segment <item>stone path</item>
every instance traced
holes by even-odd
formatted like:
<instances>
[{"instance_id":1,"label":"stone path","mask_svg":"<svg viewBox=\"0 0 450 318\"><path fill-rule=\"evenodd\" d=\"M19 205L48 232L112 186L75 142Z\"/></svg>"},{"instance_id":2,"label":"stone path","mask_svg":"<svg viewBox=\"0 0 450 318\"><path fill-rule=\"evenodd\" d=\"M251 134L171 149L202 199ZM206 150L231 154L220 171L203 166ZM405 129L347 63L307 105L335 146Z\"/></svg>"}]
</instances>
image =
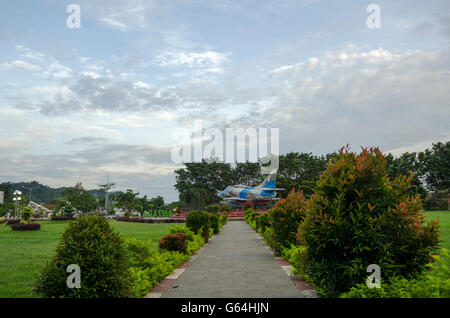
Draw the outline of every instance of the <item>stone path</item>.
<instances>
[{"instance_id":1,"label":"stone path","mask_svg":"<svg viewBox=\"0 0 450 318\"><path fill-rule=\"evenodd\" d=\"M161 296L177 298L208 297L216 298L241 297L255 298L259 297L276 298L283 298L288 297L292 298L307 297L304 291L297 288L266 248L261 240L257 239L255 231L246 223L242 221L230 221L222 229L220 233L211 240L206 248L178 278Z\"/></svg>"}]
</instances>

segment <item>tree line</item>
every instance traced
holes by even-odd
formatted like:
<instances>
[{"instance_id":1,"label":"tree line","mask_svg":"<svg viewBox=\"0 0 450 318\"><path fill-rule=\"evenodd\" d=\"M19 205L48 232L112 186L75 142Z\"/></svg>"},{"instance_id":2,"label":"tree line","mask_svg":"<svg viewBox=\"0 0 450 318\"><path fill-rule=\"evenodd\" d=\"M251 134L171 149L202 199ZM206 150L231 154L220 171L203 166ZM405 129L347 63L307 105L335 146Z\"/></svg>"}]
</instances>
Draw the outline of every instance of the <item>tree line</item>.
<instances>
[{"instance_id":1,"label":"tree line","mask_svg":"<svg viewBox=\"0 0 450 318\"><path fill-rule=\"evenodd\" d=\"M263 181L265 176L261 175L261 162L254 163L250 162L232 164L216 162L208 162L204 160L202 162L190 163L185 163L185 167L175 171L176 177L175 189L179 192L180 205L201 206L221 201L216 194L227 186L237 184L256 185ZM434 143L431 148L421 152L406 152L396 157L390 153L386 155L388 177L393 180L400 175L409 175L411 171L414 175L412 183L414 187L410 190L413 194L420 194L424 197L429 196L441 198L440 203L442 207L446 204L450 186L450 141ZM277 187L288 189L280 193L280 197L285 197L291 189L302 190L305 196L312 195L316 186L316 182L328 163L336 156L337 152L324 155L315 155L308 153L292 152L279 156L279 167L277 177Z\"/></svg>"}]
</instances>

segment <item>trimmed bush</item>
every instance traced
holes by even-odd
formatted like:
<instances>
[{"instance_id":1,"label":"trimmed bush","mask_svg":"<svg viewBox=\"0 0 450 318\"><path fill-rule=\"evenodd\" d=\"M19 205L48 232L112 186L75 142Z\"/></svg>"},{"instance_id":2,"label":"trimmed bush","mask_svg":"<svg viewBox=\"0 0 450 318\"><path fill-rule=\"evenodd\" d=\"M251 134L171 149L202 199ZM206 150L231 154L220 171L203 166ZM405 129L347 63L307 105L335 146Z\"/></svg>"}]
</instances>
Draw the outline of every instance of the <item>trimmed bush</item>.
<instances>
[{"instance_id":1,"label":"trimmed bush","mask_svg":"<svg viewBox=\"0 0 450 318\"><path fill-rule=\"evenodd\" d=\"M271 223L270 214L267 212L256 217L255 221L256 223L256 229L258 232L259 233L263 233L266 229L267 228L271 226Z\"/></svg>"},{"instance_id":2,"label":"trimmed bush","mask_svg":"<svg viewBox=\"0 0 450 318\"><path fill-rule=\"evenodd\" d=\"M129 266L127 256L123 241L119 234L113 231L107 219L100 216L83 216L69 223L65 230L53 257L40 272L36 283L35 290L38 294L44 297L94 298L118 298L128 296L131 291ZM66 281L69 275L66 271L69 264L77 264L81 270L81 288L67 288Z\"/></svg>"},{"instance_id":3,"label":"trimmed bush","mask_svg":"<svg viewBox=\"0 0 450 318\"><path fill-rule=\"evenodd\" d=\"M220 230L221 225L220 220L220 218L218 214L216 213L209 213L209 222L210 228L214 229L213 230L213 234L218 234Z\"/></svg>"},{"instance_id":4,"label":"trimmed bush","mask_svg":"<svg viewBox=\"0 0 450 318\"><path fill-rule=\"evenodd\" d=\"M75 220L75 218L74 217L64 216L51 216L51 221L62 221Z\"/></svg>"},{"instance_id":5,"label":"trimmed bush","mask_svg":"<svg viewBox=\"0 0 450 318\"><path fill-rule=\"evenodd\" d=\"M144 296L177 267L189 259L189 256L178 252L170 251L164 251L160 254L151 247L151 241L146 242L133 238L127 238L125 246L130 264L131 280L132 290L131 297L142 297Z\"/></svg>"},{"instance_id":6,"label":"trimmed bush","mask_svg":"<svg viewBox=\"0 0 450 318\"><path fill-rule=\"evenodd\" d=\"M283 248L288 248L293 244L297 243L296 235L299 226L305 217L306 213L306 201L301 191L297 192L293 189L285 199L278 201L274 207L268 212L271 223L273 238L273 240L278 244L274 245L274 249L277 254L281 254Z\"/></svg>"},{"instance_id":7,"label":"trimmed bush","mask_svg":"<svg viewBox=\"0 0 450 318\"><path fill-rule=\"evenodd\" d=\"M6 221L6 225L19 224L21 220L20 218L16 218L14 219L7 219Z\"/></svg>"},{"instance_id":8,"label":"trimmed bush","mask_svg":"<svg viewBox=\"0 0 450 318\"><path fill-rule=\"evenodd\" d=\"M218 205L208 205L204 207L204 208L206 212L217 213L219 212L220 206Z\"/></svg>"},{"instance_id":9,"label":"trimmed bush","mask_svg":"<svg viewBox=\"0 0 450 318\"><path fill-rule=\"evenodd\" d=\"M228 222L229 218L229 214L227 212L223 212L221 215L221 221L222 225L224 225Z\"/></svg>"},{"instance_id":10,"label":"trimmed bush","mask_svg":"<svg viewBox=\"0 0 450 318\"><path fill-rule=\"evenodd\" d=\"M365 282L367 276L366 269L369 264L377 264L381 267L383 278L387 280L395 276L412 279L422 272L429 261L430 252L438 246L438 229L437 222L425 223L421 208L421 200L419 196L411 197L409 193L412 177L399 176L393 182L387 177L386 159L378 148L365 149L359 154L349 152L347 148L342 148L340 152L326 168L317 183L317 189L308 202L308 215L300 227L298 237L301 244L306 246L305 274L310 278L313 285L322 295L335 296L347 291L354 285Z\"/></svg>"},{"instance_id":11,"label":"trimmed bush","mask_svg":"<svg viewBox=\"0 0 450 318\"><path fill-rule=\"evenodd\" d=\"M21 219L22 217L21 223L26 224L31 222L31 218L33 215L33 209L31 207L27 206L25 207L24 207L21 213Z\"/></svg>"},{"instance_id":12,"label":"trimmed bush","mask_svg":"<svg viewBox=\"0 0 450 318\"><path fill-rule=\"evenodd\" d=\"M185 254L187 253L188 242L188 237L185 233L179 232L178 233L168 234L159 240L158 245L159 243L159 250L162 251L162 250L173 251L179 252Z\"/></svg>"},{"instance_id":13,"label":"trimmed bush","mask_svg":"<svg viewBox=\"0 0 450 318\"><path fill-rule=\"evenodd\" d=\"M191 229L194 233L198 233L202 228L209 233L209 221L210 215L206 212L198 210L193 210L188 213L188 214L186 218L186 226Z\"/></svg>"},{"instance_id":14,"label":"trimmed bush","mask_svg":"<svg viewBox=\"0 0 450 318\"><path fill-rule=\"evenodd\" d=\"M226 204L222 204L220 210L222 212L226 212L230 213L231 211L231 210L230 206Z\"/></svg>"},{"instance_id":15,"label":"trimmed bush","mask_svg":"<svg viewBox=\"0 0 450 318\"><path fill-rule=\"evenodd\" d=\"M37 223L15 223L11 225L11 229L15 231L27 231L38 230L41 228L41 224Z\"/></svg>"}]
</instances>

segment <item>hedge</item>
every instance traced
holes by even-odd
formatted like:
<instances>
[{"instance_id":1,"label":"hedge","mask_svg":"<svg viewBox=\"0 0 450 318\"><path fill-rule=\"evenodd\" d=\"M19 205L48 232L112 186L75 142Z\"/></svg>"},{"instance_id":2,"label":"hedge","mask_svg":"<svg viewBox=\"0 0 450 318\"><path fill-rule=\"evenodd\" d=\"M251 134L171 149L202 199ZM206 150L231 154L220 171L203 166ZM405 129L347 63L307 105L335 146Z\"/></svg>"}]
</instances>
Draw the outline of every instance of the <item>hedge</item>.
<instances>
[{"instance_id":1,"label":"hedge","mask_svg":"<svg viewBox=\"0 0 450 318\"><path fill-rule=\"evenodd\" d=\"M26 231L39 230L41 226L39 223L25 223L23 224L19 223L15 223L11 225L12 230L17 231Z\"/></svg>"}]
</instances>

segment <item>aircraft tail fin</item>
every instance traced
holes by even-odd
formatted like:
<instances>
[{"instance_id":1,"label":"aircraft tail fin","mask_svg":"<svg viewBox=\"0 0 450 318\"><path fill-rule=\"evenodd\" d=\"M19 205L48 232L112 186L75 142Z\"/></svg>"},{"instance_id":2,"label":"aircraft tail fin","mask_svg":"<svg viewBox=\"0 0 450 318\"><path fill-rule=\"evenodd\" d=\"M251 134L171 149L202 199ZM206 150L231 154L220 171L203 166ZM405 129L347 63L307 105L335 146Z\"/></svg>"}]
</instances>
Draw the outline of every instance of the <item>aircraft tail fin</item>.
<instances>
[{"instance_id":1,"label":"aircraft tail fin","mask_svg":"<svg viewBox=\"0 0 450 318\"><path fill-rule=\"evenodd\" d=\"M259 188L266 188L274 189L276 186L276 180L277 172L276 170L272 170L271 172L261 184L256 187Z\"/></svg>"}]
</instances>

